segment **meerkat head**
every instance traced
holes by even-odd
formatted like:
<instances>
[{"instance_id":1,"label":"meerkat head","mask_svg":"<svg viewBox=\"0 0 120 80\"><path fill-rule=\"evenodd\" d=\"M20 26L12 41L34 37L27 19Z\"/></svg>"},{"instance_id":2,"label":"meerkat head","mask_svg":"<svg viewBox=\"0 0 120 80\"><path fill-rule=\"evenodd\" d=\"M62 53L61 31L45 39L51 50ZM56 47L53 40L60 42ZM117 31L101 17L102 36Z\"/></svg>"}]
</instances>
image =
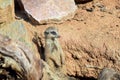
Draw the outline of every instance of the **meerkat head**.
<instances>
[{"instance_id":1,"label":"meerkat head","mask_svg":"<svg viewBox=\"0 0 120 80\"><path fill-rule=\"evenodd\" d=\"M48 27L45 31L44 33L45 37L45 38L49 39L53 39L61 37L60 36L58 32L58 29L54 27Z\"/></svg>"}]
</instances>

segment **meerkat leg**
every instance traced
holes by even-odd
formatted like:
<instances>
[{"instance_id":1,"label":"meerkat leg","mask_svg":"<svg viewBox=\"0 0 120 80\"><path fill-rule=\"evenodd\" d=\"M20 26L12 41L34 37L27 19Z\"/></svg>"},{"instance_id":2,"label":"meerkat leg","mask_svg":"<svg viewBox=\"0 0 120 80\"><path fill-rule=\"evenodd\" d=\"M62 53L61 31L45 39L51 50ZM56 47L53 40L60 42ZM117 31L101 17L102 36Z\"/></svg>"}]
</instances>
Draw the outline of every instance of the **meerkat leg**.
<instances>
[{"instance_id":1,"label":"meerkat leg","mask_svg":"<svg viewBox=\"0 0 120 80\"><path fill-rule=\"evenodd\" d=\"M62 66L64 63L65 65L65 56L63 52L61 52L60 56Z\"/></svg>"},{"instance_id":2,"label":"meerkat leg","mask_svg":"<svg viewBox=\"0 0 120 80\"><path fill-rule=\"evenodd\" d=\"M56 41L56 46L59 52L59 55L57 56L60 56L60 61L61 65L65 64L65 56L61 47L58 41Z\"/></svg>"},{"instance_id":3,"label":"meerkat leg","mask_svg":"<svg viewBox=\"0 0 120 80\"><path fill-rule=\"evenodd\" d=\"M60 62L59 58L55 57L57 56L51 55L46 55L45 61L49 64L48 65L52 67L53 66L58 67L62 65L60 63L59 60Z\"/></svg>"},{"instance_id":4,"label":"meerkat leg","mask_svg":"<svg viewBox=\"0 0 120 80\"><path fill-rule=\"evenodd\" d=\"M50 57L50 58L53 62L56 67L60 67L61 65L61 64L57 58L56 56L56 58Z\"/></svg>"},{"instance_id":5,"label":"meerkat leg","mask_svg":"<svg viewBox=\"0 0 120 80\"><path fill-rule=\"evenodd\" d=\"M54 64L52 60L51 59L47 59L46 61L48 65L49 65L51 69L54 69Z\"/></svg>"}]
</instances>

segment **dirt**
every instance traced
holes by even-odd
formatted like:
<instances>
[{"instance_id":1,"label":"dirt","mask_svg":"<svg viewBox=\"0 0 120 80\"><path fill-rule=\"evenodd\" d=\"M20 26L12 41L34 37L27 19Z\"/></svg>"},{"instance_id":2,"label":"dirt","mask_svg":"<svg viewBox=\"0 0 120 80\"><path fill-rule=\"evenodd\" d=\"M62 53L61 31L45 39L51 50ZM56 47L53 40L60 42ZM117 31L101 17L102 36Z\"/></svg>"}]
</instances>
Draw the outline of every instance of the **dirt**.
<instances>
[{"instance_id":1,"label":"dirt","mask_svg":"<svg viewBox=\"0 0 120 80\"><path fill-rule=\"evenodd\" d=\"M34 36L34 32L37 32L41 38L42 43L44 44L44 35L43 33L46 28L50 26L54 26L58 28L61 35L60 42L62 46L64 52L66 56L66 60L67 74L73 77L76 77L80 79L81 80L93 80L97 78L98 74L102 68L107 67L111 67L119 71L120 71L120 67L119 69L120 63L120 0L95 0L90 2L82 4L75 4L78 6L78 10L77 10L75 15L73 19L68 20L60 24L54 24L34 25L30 23L32 22L24 20L23 21L24 23L30 32L32 37Z\"/></svg>"}]
</instances>

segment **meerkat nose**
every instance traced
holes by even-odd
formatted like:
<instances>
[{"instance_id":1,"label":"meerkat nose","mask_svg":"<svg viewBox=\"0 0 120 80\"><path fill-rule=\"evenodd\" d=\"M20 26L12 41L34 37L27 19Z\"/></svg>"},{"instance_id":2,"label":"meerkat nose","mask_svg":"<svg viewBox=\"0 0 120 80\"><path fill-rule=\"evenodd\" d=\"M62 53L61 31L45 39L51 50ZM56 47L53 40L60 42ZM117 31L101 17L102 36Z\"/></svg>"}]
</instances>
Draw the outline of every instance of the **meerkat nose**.
<instances>
[{"instance_id":1,"label":"meerkat nose","mask_svg":"<svg viewBox=\"0 0 120 80\"><path fill-rule=\"evenodd\" d=\"M62 36L58 35L57 34L56 38L60 38Z\"/></svg>"}]
</instances>

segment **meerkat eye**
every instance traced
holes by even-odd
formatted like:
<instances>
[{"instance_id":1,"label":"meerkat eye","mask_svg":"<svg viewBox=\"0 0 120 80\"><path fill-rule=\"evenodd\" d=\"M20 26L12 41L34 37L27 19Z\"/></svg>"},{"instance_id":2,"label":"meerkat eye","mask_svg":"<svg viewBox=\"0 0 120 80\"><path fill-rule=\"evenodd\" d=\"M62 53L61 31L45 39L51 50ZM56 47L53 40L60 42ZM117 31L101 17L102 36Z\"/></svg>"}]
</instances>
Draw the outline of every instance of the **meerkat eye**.
<instances>
[{"instance_id":1,"label":"meerkat eye","mask_svg":"<svg viewBox=\"0 0 120 80\"><path fill-rule=\"evenodd\" d=\"M44 34L49 34L49 32L44 32Z\"/></svg>"},{"instance_id":2,"label":"meerkat eye","mask_svg":"<svg viewBox=\"0 0 120 80\"><path fill-rule=\"evenodd\" d=\"M52 31L51 34L55 35L58 34L54 31Z\"/></svg>"}]
</instances>

